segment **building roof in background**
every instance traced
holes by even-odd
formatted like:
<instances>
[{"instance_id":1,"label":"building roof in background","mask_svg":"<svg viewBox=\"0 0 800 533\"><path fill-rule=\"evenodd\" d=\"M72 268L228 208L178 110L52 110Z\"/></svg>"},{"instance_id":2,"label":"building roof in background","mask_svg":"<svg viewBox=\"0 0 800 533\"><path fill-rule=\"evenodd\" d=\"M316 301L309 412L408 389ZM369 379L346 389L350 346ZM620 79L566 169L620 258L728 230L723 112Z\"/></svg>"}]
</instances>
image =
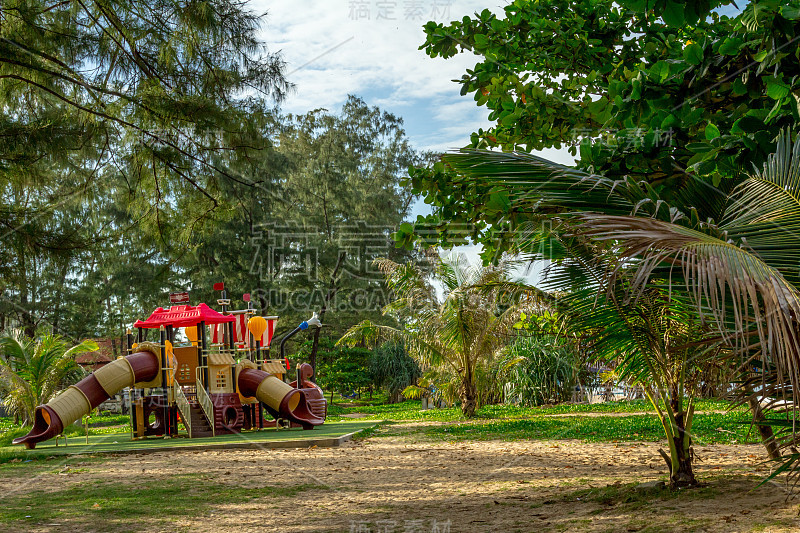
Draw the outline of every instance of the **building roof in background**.
<instances>
[{"instance_id":1,"label":"building roof in background","mask_svg":"<svg viewBox=\"0 0 800 533\"><path fill-rule=\"evenodd\" d=\"M78 355L75 360L80 366L101 366L114 360L114 353L111 339L97 338L99 339L91 339L98 344L98 350L84 353Z\"/></svg>"}]
</instances>

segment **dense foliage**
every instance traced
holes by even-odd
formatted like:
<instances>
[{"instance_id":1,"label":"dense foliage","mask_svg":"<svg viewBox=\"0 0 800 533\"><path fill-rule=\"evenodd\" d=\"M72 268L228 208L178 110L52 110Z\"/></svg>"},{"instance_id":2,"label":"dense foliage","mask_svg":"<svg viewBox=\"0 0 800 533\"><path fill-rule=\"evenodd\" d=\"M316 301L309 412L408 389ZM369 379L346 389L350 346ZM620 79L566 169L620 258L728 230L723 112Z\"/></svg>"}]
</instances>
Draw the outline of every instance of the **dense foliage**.
<instances>
[{"instance_id":1,"label":"dense foliage","mask_svg":"<svg viewBox=\"0 0 800 533\"><path fill-rule=\"evenodd\" d=\"M409 145L400 119L351 96L340 111L322 109L287 117L276 107L291 88L280 55L269 52L258 36L264 19L243 2L229 0L132 2L25 1L3 2L0 6L0 139L0 223L4 227L0 249L0 330L21 325L30 337L40 325L74 338L120 335L127 324L165 303L168 292L189 290L193 303L216 300L211 283L226 280L235 302L243 292L253 293L258 308L295 324L319 308L331 286L338 288L333 306L346 327L379 309L385 302L379 275L366 269L375 256L406 257L391 246L389 236L406 215L412 195L397 185L407 166L423 161ZM341 273L333 280L334 264L346 253Z\"/></svg>"},{"instance_id":2,"label":"dense foliage","mask_svg":"<svg viewBox=\"0 0 800 533\"><path fill-rule=\"evenodd\" d=\"M593 0L517 0L504 7L504 17L485 11L449 24L428 22L423 48L432 57L449 57L468 50L481 58L460 80L462 94L473 94L477 105L486 106L495 127L473 133L471 147L526 150L567 147L576 155L578 168L614 179L643 181L657 193L683 187L694 181L727 191L755 165L759 168L774 149L777 133L798 123L800 53L795 41L800 33L800 2L752 1L738 13L729 7L708 12L709 7L729 6L731 2L696 3ZM451 243L468 236L482 240L487 256L506 249L508 235L528 216L500 192L450 181L445 165L413 172L409 184L429 202L441 207L437 213L449 222L445 226L438 215L418 220L425 237L430 231ZM407 244L415 238L410 224L398 232L400 241Z\"/></svg>"},{"instance_id":3,"label":"dense foliage","mask_svg":"<svg viewBox=\"0 0 800 533\"><path fill-rule=\"evenodd\" d=\"M418 364L409 354L402 343L389 341L378 347L374 350L369 362L369 371L371 379L376 387L385 388L389 394L389 403L394 403L400 401L401 393L408 387L415 384L421 376L421 370Z\"/></svg>"},{"instance_id":4,"label":"dense foliage","mask_svg":"<svg viewBox=\"0 0 800 533\"><path fill-rule=\"evenodd\" d=\"M571 401L575 390L582 365L577 353L570 345L556 342L552 339L529 337L521 337L509 346L504 358L499 361L498 378L502 384L505 402L517 405L530 406Z\"/></svg>"},{"instance_id":5,"label":"dense foliage","mask_svg":"<svg viewBox=\"0 0 800 533\"><path fill-rule=\"evenodd\" d=\"M495 260L508 250L551 261L547 280L563 297L559 303L573 332L589 332L592 355L610 362L629 384L641 384L658 413L670 447L671 480L674 485L694 485L691 444L694 400L710 370L735 369L733 362L755 358L796 387L798 348L795 320L799 308L794 232L800 143L792 144L799 116L796 98L798 48L792 45L800 28L798 3L752 2L732 18L708 9L724 6L679 2L517 1L505 7L505 19L486 11L448 26L428 23L425 47L429 55L446 57L469 48L485 58L461 79L463 93L475 92L478 105L488 105L496 128L473 135L473 148L500 146L504 151L572 145L578 158L576 170L524 154L477 151L448 155L433 168L414 171L409 183L435 207L433 215L401 228L396 238L405 245L419 238L448 245L470 238L482 244L486 260Z\"/></svg>"},{"instance_id":6,"label":"dense foliage","mask_svg":"<svg viewBox=\"0 0 800 533\"><path fill-rule=\"evenodd\" d=\"M319 342L315 380L322 388L330 393L330 402L333 403L334 393L338 393L343 396L355 394L374 385L370 373L370 361L373 350L357 347L337 346L329 337L322 337ZM307 360L309 355L312 343L306 342L301 346L297 357Z\"/></svg>"},{"instance_id":7,"label":"dense foliage","mask_svg":"<svg viewBox=\"0 0 800 533\"><path fill-rule=\"evenodd\" d=\"M462 256L435 258L432 273L425 272L420 266L412 263L400 264L386 259L378 260L392 294L392 301L383 309L384 315L400 323L400 328L365 320L351 328L338 342L351 345L367 343L377 344L390 340L402 341L427 375L421 387L441 390L452 397L457 395L463 413L469 417L484 403L495 401L496 396L484 397L485 388L477 386L483 370L492 369L488 364L507 343L521 312L529 308L540 295L536 289L511 279L512 264L507 262L494 266L484 267L468 265ZM434 282L441 284L443 294L439 295Z\"/></svg>"}]
</instances>

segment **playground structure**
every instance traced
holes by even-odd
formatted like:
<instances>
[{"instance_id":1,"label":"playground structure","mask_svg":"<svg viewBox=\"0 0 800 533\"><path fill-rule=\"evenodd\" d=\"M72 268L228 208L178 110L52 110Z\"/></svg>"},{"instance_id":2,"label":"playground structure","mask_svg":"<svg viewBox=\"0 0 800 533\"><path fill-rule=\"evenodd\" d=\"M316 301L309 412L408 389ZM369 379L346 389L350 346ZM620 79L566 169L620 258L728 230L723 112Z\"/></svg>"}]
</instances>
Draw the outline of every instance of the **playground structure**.
<instances>
[{"instance_id":1,"label":"playground structure","mask_svg":"<svg viewBox=\"0 0 800 533\"><path fill-rule=\"evenodd\" d=\"M204 437L270 427L301 427L308 430L323 424L327 413L327 403L321 389L309 379L314 375L311 365L301 363L296 369L296 379L289 384L283 380L289 368L285 353L286 341L299 332L321 324L315 315L285 335L280 342L280 359L269 359L270 349L277 317L257 317L247 294L248 309L231 310L223 284L216 284L213 289L221 291L220 313L203 303L193 306L186 304L157 309L145 320L136 321L137 337L136 342L130 329L126 335L127 355L116 359L65 390L47 404L36 408L33 428L28 434L13 441L32 450L37 443L59 436L63 429L124 389L129 389L132 438L159 437ZM177 335L181 329L188 341L177 344ZM149 330L155 330L159 337L153 341L147 340ZM183 422L185 434L179 432L179 420ZM265 412L273 418L265 421Z\"/></svg>"}]
</instances>

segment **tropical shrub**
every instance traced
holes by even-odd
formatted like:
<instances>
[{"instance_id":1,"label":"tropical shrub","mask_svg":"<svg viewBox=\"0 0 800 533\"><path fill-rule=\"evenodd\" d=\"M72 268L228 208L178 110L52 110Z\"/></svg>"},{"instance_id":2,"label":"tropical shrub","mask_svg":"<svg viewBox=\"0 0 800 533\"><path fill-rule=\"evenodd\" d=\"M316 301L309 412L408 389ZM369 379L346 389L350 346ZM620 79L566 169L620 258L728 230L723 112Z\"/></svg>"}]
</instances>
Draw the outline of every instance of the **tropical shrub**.
<instances>
[{"instance_id":1,"label":"tropical shrub","mask_svg":"<svg viewBox=\"0 0 800 533\"><path fill-rule=\"evenodd\" d=\"M571 345L560 343L553 338L521 337L508 347L506 354L500 360L498 377L503 386L505 402L523 406L536 406L549 403L557 403L569 401L577 384L581 366L580 358Z\"/></svg>"},{"instance_id":2,"label":"tropical shrub","mask_svg":"<svg viewBox=\"0 0 800 533\"><path fill-rule=\"evenodd\" d=\"M372 354L372 350L360 347L337 346L329 337L324 337L319 340L317 355L316 375L313 379L325 390L331 392L331 402L333 402L333 393L337 392L344 395L370 387L372 383L369 364ZM312 341L307 341L302 345L298 355L299 360L305 358L311 347Z\"/></svg>"},{"instance_id":3,"label":"tropical shrub","mask_svg":"<svg viewBox=\"0 0 800 533\"><path fill-rule=\"evenodd\" d=\"M429 276L413 263L400 264L387 260L376 262L385 274L387 284L393 293L393 301L384 308L383 313L391 316L403 324L400 328L363 321L349 330L338 342L350 344L369 342L375 344L390 339L402 340L422 368L435 370L437 374L449 376L448 383L458 382L456 387L463 415L472 417L481 400L477 386L480 373L487 363L507 344L522 311L541 295L536 289L510 279L511 263L503 262L489 267L469 266L461 256L452 256L437 262L432 278L442 284L443 294L439 295Z\"/></svg>"},{"instance_id":4,"label":"tropical shrub","mask_svg":"<svg viewBox=\"0 0 800 533\"><path fill-rule=\"evenodd\" d=\"M72 347L65 338L52 334L43 334L35 338L26 337L20 330L0 338L0 389L5 407L17 417L23 425L31 424L34 419L35 408L50 401L61 389L75 382L86 373L74 360L77 355L99 349L94 341L85 341Z\"/></svg>"},{"instance_id":5,"label":"tropical shrub","mask_svg":"<svg viewBox=\"0 0 800 533\"><path fill-rule=\"evenodd\" d=\"M377 387L386 389L389 395L389 403L397 403L401 398L402 391L408 387L416 383L422 374L418 364L408 353L402 343L394 341L390 341L376 348L371 355L369 362L369 373L372 383Z\"/></svg>"}]
</instances>

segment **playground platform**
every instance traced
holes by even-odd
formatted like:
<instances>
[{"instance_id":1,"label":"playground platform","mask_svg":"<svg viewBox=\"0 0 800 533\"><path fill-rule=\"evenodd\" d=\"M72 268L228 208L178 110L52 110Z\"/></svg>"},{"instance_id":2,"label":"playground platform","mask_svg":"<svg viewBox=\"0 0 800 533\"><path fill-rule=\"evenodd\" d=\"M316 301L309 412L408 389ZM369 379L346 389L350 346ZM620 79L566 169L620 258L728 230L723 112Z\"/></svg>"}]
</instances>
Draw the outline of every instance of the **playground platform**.
<instances>
[{"instance_id":1,"label":"playground platform","mask_svg":"<svg viewBox=\"0 0 800 533\"><path fill-rule=\"evenodd\" d=\"M198 451L232 449L263 449L326 447L336 447L352 439L357 433L377 425L380 421L352 421L327 423L310 431L304 431L300 429L288 429L275 430L274 428L201 438L163 438L155 437L131 441L131 433L115 433L100 435L90 435L87 440L85 436L71 436L66 439L61 438L41 443L33 450L28 450L26 454L47 456L60 455L93 454L103 453L120 454L130 453L134 454L181 451ZM24 451L18 446L0 448L0 451Z\"/></svg>"}]
</instances>

